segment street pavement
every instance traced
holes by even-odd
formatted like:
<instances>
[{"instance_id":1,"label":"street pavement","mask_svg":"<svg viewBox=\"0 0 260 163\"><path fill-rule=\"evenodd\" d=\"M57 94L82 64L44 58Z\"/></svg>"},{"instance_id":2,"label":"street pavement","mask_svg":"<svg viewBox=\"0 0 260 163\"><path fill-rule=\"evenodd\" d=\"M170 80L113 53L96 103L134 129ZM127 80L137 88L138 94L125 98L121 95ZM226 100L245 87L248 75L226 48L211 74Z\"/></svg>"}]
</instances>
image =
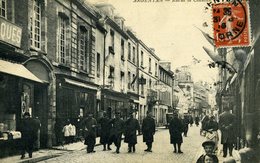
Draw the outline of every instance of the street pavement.
<instances>
[{"instance_id":1,"label":"street pavement","mask_svg":"<svg viewBox=\"0 0 260 163\"><path fill-rule=\"evenodd\" d=\"M92 153L88 154L85 150L71 152L64 155L43 161L42 162L54 163L59 162L57 163L67 162L78 163L82 162L101 163L147 163L145 162L152 163L162 163L160 162L169 163L190 163L195 162L202 150L201 143L205 138L199 135L199 127L194 126L189 129L188 137L184 137L184 142L182 148L183 154L179 154L173 153L173 147L170 143L170 138L168 129L158 129L155 135L155 140L153 146L153 152L151 153L144 152L144 149L146 149L146 145L142 141L142 136L138 136L138 143L136 146L136 153L127 153L127 144L122 141L122 146L120 150L120 154L115 153L115 147L116 146L112 145L112 151L102 151L103 147L101 146L96 146L95 149L96 153Z\"/></svg>"}]
</instances>

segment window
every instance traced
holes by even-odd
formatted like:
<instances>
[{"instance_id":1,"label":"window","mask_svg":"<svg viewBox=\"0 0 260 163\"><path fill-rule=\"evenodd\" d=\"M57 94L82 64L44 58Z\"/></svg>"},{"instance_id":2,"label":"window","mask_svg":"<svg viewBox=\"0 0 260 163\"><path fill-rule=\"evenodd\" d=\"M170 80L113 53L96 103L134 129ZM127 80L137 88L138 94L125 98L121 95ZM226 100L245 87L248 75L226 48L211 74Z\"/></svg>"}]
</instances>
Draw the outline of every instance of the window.
<instances>
[{"instance_id":1,"label":"window","mask_svg":"<svg viewBox=\"0 0 260 163\"><path fill-rule=\"evenodd\" d=\"M133 47L133 63L135 63L135 47Z\"/></svg>"},{"instance_id":2,"label":"window","mask_svg":"<svg viewBox=\"0 0 260 163\"><path fill-rule=\"evenodd\" d=\"M151 72L151 58L149 58L149 72Z\"/></svg>"},{"instance_id":3,"label":"window","mask_svg":"<svg viewBox=\"0 0 260 163\"><path fill-rule=\"evenodd\" d=\"M58 33L57 35L58 39L57 39L58 41L57 46L58 44L57 49L58 61L61 63L66 64L68 61L68 59L66 51L66 40L67 36L66 31L66 25L67 27L66 23L67 19L61 16L59 16L58 23Z\"/></svg>"},{"instance_id":4,"label":"window","mask_svg":"<svg viewBox=\"0 0 260 163\"><path fill-rule=\"evenodd\" d=\"M112 30L110 30L111 42L111 46L114 51L114 31Z\"/></svg>"},{"instance_id":5,"label":"window","mask_svg":"<svg viewBox=\"0 0 260 163\"><path fill-rule=\"evenodd\" d=\"M133 91L135 91L135 83L132 84L133 81L134 83L135 78L135 74L133 74L132 77L132 81L131 82Z\"/></svg>"},{"instance_id":6,"label":"window","mask_svg":"<svg viewBox=\"0 0 260 163\"><path fill-rule=\"evenodd\" d=\"M40 0L33 0L33 6L32 13L30 15L30 43L31 47L38 48L38 49L40 48L41 32L41 5L39 1ZM2 11L1 9L1 13L2 15ZM3 5L3 0L2 3Z\"/></svg>"},{"instance_id":7,"label":"window","mask_svg":"<svg viewBox=\"0 0 260 163\"><path fill-rule=\"evenodd\" d=\"M131 87L131 72L128 71L128 89L132 88Z\"/></svg>"},{"instance_id":8,"label":"window","mask_svg":"<svg viewBox=\"0 0 260 163\"><path fill-rule=\"evenodd\" d=\"M158 76L157 72L158 66L157 62L156 64L155 62L155 76Z\"/></svg>"},{"instance_id":9,"label":"window","mask_svg":"<svg viewBox=\"0 0 260 163\"><path fill-rule=\"evenodd\" d=\"M141 87L141 95L144 95L144 84L142 82ZM141 79L143 79L143 75L142 74Z\"/></svg>"},{"instance_id":10,"label":"window","mask_svg":"<svg viewBox=\"0 0 260 163\"><path fill-rule=\"evenodd\" d=\"M131 60L131 45L132 44L128 43L128 60Z\"/></svg>"},{"instance_id":11,"label":"window","mask_svg":"<svg viewBox=\"0 0 260 163\"><path fill-rule=\"evenodd\" d=\"M141 61L140 65L143 66L143 51L141 51Z\"/></svg>"},{"instance_id":12,"label":"window","mask_svg":"<svg viewBox=\"0 0 260 163\"><path fill-rule=\"evenodd\" d=\"M121 59L124 60L124 41L125 40L121 39Z\"/></svg>"},{"instance_id":13,"label":"window","mask_svg":"<svg viewBox=\"0 0 260 163\"><path fill-rule=\"evenodd\" d=\"M96 61L97 67L97 77L100 77L100 55L101 54L97 53L97 63Z\"/></svg>"},{"instance_id":14,"label":"window","mask_svg":"<svg viewBox=\"0 0 260 163\"><path fill-rule=\"evenodd\" d=\"M120 84L121 86L120 87L122 92L124 89L124 73L125 72L121 71L120 78Z\"/></svg>"},{"instance_id":15,"label":"window","mask_svg":"<svg viewBox=\"0 0 260 163\"><path fill-rule=\"evenodd\" d=\"M153 80L149 79L149 87L151 90L152 81Z\"/></svg>"},{"instance_id":16,"label":"window","mask_svg":"<svg viewBox=\"0 0 260 163\"><path fill-rule=\"evenodd\" d=\"M1 14L0 16L6 18L6 0L1 0L0 9L1 9L0 13L1 11L0 15Z\"/></svg>"},{"instance_id":17,"label":"window","mask_svg":"<svg viewBox=\"0 0 260 163\"><path fill-rule=\"evenodd\" d=\"M79 48L78 55L79 61L78 65L80 70L88 70L87 68L89 65L90 64L88 59L89 57L88 52L89 54L88 45L89 45L88 42L88 32L86 28L82 26L80 27L79 44Z\"/></svg>"},{"instance_id":18,"label":"window","mask_svg":"<svg viewBox=\"0 0 260 163\"><path fill-rule=\"evenodd\" d=\"M114 67L112 66L110 66L108 80L109 78L108 82L111 87L115 86L114 85Z\"/></svg>"}]
</instances>

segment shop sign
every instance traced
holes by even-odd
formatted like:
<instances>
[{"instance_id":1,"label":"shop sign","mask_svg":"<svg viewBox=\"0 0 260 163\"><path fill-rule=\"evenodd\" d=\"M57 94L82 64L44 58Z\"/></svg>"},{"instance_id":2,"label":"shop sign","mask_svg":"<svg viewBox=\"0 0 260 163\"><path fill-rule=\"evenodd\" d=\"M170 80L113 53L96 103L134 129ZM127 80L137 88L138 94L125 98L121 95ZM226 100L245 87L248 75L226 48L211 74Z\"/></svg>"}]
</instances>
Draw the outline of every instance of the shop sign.
<instances>
[{"instance_id":1,"label":"shop sign","mask_svg":"<svg viewBox=\"0 0 260 163\"><path fill-rule=\"evenodd\" d=\"M22 32L22 28L15 25L9 22L2 18L0 18L0 40L15 46L18 47L20 47L21 43Z\"/></svg>"}]
</instances>

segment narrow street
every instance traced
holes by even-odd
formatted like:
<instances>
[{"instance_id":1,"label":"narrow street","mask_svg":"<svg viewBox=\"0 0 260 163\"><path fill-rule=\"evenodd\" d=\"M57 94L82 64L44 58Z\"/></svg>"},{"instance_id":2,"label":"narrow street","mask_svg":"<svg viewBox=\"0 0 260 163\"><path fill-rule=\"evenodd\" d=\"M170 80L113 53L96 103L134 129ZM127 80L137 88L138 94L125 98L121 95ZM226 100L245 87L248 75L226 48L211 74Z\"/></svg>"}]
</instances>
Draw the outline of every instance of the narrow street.
<instances>
[{"instance_id":1,"label":"narrow street","mask_svg":"<svg viewBox=\"0 0 260 163\"><path fill-rule=\"evenodd\" d=\"M115 147L116 146L112 145L112 151L102 151L103 147L99 146L95 147L96 153L87 154L85 150L79 151L74 151L70 153L67 153L59 157L53 158L41 162L48 162L52 163L56 162L60 163L65 162L74 162L72 163L81 162L87 162L91 161L93 163L136 163L142 163L146 162L161 163L161 162L166 163L190 163L195 162L198 156L202 149L201 144L204 138L199 135L199 131L200 127L193 126L189 128L188 137L184 137L184 142L182 146L183 154L177 154L173 153L173 147L170 143L169 133L168 129L158 129L155 135L155 141L153 145L153 153L147 153L143 150L146 149L146 145L142 141L142 136L138 136L138 143L136 147L136 153L127 153L127 144L122 141L122 146L120 150L120 154L115 154Z\"/></svg>"}]
</instances>

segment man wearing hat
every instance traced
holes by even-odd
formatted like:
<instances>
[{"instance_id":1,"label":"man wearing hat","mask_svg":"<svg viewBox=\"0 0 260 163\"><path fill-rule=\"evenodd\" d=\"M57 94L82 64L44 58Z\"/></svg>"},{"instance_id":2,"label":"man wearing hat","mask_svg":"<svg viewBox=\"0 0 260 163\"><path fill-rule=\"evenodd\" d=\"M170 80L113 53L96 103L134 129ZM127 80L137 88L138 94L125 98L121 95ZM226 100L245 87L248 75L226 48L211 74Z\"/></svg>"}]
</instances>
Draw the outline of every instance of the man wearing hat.
<instances>
[{"instance_id":1,"label":"man wearing hat","mask_svg":"<svg viewBox=\"0 0 260 163\"><path fill-rule=\"evenodd\" d=\"M179 118L177 113L173 113L173 118L171 120L169 125L170 139L171 144L175 145L174 146L174 153L183 153L181 149L181 145L183 142L182 134L183 130L183 124L180 118ZM176 148L178 147L178 149ZM176 146L177 144L177 147Z\"/></svg>"},{"instance_id":2,"label":"man wearing hat","mask_svg":"<svg viewBox=\"0 0 260 163\"><path fill-rule=\"evenodd\" d=\"M215 142L211 140L207 140L203 142L202 145L204 149L205 153L206 154L202 154L198 159L196 163L204 163L205 161L205 156L211 156L212 160L213 158L213 163L218 163L218 159L216 155L214 153Z\"/></svg>"},{"instance_id":3,"label":"man wearing hat","mask_svg":"<svg viewBox=\"0 0 260 163\"><path fill-rule=\"evenodd\" d=\"M111 127L110 138L110 142L109 142L110 144L114 143L116 147L116 153L120 153L119 152L121 146L121 142L122 136L124 129L124 122L120 117L120 112L116 112L115 114L115 118L111 120L112 128Z\"/></svg>"},{"instance_id":4,"label":"man wearing hat","mask_svg":"<svg viewBox=\"0 0 260 163\"><path fill-rule=\"evenodd\" d=\"M107 114L104 110L103 115L99 120L99 122L101 127L100 142L103 146L103 151L107 150L105 149L111 150L109 141L110 131L112 126L110 122L110 120L107 116ZM107 145L107 149L106 147Z\"/></svg>"},{"instance_id":5,"label":"man wearing hat","mask_svg":"<svg viewBox=\"0 0 260 163\"><path fill-rule=\"evenodd\" d=\"M21 139L22 143L22 150L21 155L22 153L21 159L24 159L25 157L25 152L27 151L29 153L29 157L32 158L33 148L34 142L36 141L37 137L37 130L36 132L34 125L35 127L34 121L31 117L30 119L30 114L29 112L25 112L22 119L21 124L19 131L20 131L22 135Z\"/></svg>"},{"instance_id":6,"label":"man wearing hat","mask_svg":"<svg viewBox=\"0 0 260 163\"><path fill-rule=\"evenodd\" d=\"M82 121L83 130L84 128L85 130L85 145L87 145L87 153L94 153L95 151L94 152L94 148L96 141L96 130L97 122L95 118L93 118L93 114L91 113L89 113L87 118Z\"/></svg>"},{"instance_id":7,"label":"man wearing hat","mask_svg":"<svg viewBox=\"0 0 260 163\"><path fill-rule=\"evenodd\" d=\"M130 117L126 120L125 125L125 140L124 140L127 144L128 142L128 153L133 152L135 152L135 146L137 143L137 134L136 132L137 130L140 131L140 126L138 120L133 116L134 112L132 111L130 111L129 116Z\"/></svg>"},{"instance_id":8,"label":"man wearing hat","mask_svg":"<svg viewBox=\"0 0 260 163\"><path fill-rule=\"evenodd\" d=\"M155 133L155 121L152 117L152 112L148 111L147 114L146 118L143 119L142 128L143 138L143 142L146 142L147 148L145 151L148 152L152 152L152 144L154 139L153 137Z\"/></svg>"}]
</instances>

